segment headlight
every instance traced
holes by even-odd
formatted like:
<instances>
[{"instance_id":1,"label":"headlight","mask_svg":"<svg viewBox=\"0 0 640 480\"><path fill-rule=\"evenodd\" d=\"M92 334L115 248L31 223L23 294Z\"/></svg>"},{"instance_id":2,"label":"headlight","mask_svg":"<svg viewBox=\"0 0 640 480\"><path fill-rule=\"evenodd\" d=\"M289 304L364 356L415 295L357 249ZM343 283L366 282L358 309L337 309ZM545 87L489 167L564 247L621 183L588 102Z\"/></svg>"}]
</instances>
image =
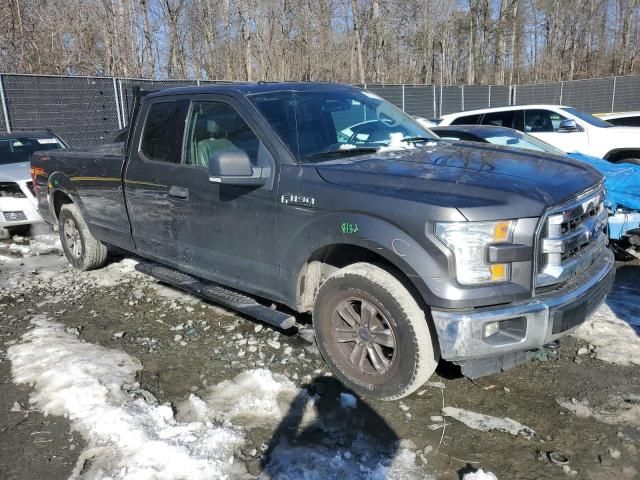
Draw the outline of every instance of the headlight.
<instances>
[{"instance_id":1,"label":"headlight","mask_svg":"<svg viewBox=\"0 0 640 480\"><path fill-rule=\"evenodd\" d=\"M454 257L457 282L464 285L473 285L508 281L512 270L509 263L496 263L490 264L486 258L487 246L493 244L511 242L516 221L499 221L495 222L463 222L441 223L435 225L435 235L450 249Z\"/></svg>"},{"instance_id":2,"label":"headlight","mask_svg":"<svg viewBox=\"0 0 640 480\"><path fill-rule=\"evenodd\" d=\"M2 182L4 183L0 183L0 197L26 198L26 197L22 191L17 183L6 183Z\"/></svg>"}]
</instances>

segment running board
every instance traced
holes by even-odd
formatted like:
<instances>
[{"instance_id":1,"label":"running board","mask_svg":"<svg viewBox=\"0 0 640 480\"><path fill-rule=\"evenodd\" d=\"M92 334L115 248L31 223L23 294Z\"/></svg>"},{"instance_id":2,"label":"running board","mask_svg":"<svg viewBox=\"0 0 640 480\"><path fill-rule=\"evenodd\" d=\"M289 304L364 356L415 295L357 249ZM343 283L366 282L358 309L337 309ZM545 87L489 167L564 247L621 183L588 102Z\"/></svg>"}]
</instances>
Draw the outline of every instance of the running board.
<instances>
[{"instance_id":1,"label":"running board","mask_svg":"<svg viewBox=\"0 0 640 480\"><path fill-rule=\"evenodd\" d=\"M206 281L155 263L138 263L135 268L139 272L149 275L163 282L230 308L239 312L255 318L283 330L291 329L297 323L295 317L284 312L270 308L258 302L253 298L239 292L228 289L218 284Z\"/></svg>"}]
</instances>

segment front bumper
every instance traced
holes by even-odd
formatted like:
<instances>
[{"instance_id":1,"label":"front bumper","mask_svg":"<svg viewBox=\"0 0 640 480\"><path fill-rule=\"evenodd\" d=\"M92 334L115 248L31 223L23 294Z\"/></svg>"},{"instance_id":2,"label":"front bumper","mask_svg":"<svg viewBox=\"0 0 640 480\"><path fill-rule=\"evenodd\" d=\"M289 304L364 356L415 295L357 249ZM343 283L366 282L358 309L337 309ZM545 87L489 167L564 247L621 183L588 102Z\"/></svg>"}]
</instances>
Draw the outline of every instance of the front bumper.
<instances>
[{"instance_id":1,"label":"front bumper","mask_svg":"<svg viewBox=\"0 0 640 480\"><path fill-rule=\"evenodd\" d=\"M591 267L556 291L535 297L525 302L504 306L490 307L466 312L432 309L432 315L439 341L441 357L446 360L458 362L501 356L523 351L536 349L561 337L574 329L599 307L612 287L615 277L615 266L613 254L609 249L605 249L602 254ZM484 338L487 325L499 321L500 329L497 334Z\"/></svg>"}]
</instances>

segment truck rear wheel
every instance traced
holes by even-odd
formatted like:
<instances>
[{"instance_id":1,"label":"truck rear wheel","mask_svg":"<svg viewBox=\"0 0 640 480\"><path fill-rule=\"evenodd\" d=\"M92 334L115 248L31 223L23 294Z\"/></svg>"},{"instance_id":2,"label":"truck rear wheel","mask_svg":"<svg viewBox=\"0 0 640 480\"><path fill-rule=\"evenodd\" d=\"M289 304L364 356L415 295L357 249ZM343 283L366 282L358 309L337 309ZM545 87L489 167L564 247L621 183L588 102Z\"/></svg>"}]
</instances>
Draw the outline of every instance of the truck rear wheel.
<instances>
[{"instance_id":1,"label":"truck rear wheel","mask_svg":"<svg viewBox=\"0 0 640 480\"><path fill-rule=\"evenodd\" d=\"M94 237L90 232L78 208L75 204L69 203L62 206L58 219L59 223L59 234L63 250L69 262L77 269L83 271L95 269L102 267L105 263L107 258L107 249L105 245Z\"/></svg>"},{"instance_id":2,"label":"truck rear wheel","mask_svg":"<svg viewBox=\"0 0 640 480\"><path fill-rule=\"evenodd\" d=\"M350 388L361 394L384 400L395 400L409 395L427 381L437 367L437 359L425 315L414 298L398 279L382 268L366 263L357 263L337 271L322 284L317 295L313 315L313 322L319 349L335 375Z\"/></svg>"}]
</instances>

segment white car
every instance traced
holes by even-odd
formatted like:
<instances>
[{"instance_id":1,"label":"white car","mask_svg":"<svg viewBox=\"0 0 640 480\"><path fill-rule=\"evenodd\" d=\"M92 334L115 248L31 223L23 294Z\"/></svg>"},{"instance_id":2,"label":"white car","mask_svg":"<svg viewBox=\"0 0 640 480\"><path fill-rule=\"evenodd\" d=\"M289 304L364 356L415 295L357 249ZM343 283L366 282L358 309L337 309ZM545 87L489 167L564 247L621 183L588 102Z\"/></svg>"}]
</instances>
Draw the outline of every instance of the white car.
<instances>
[{"instance_id":1,"label":"white car","mask_svg":"<svg viewBox=\"0 0 640 480\"><path fill-rule=\"evenodd\" d=\"M455 125L493 125L507 127L528 133L568 153L577 152L608 160L614 163L629 163L640 164L640 128L616 126L601 119L567 106L547 105L525 105L468 111L443 116L440 126Z\"/></svg>"},{"instance_id":2,"label":"white car","mask_svg":"<svg viewBox=\"0 0 640 480\"><path fill-rule=\"evenodd\" d=\"M15 229L36 223L43 222L37 210L30 170L30 157L33 152L37 151L66 148L66 144L57 136L48 131L27 131L23 132L0 133L0 239L9 237Z\"/></svg>"},{"instance_id":3,"label":"white car","mask_svg":"<svg viewBox=\"0 0 640 480\"><path fill-rule=\"evenodd\" d=\"M432 127L437 126L437 124L435 121L427 119L423 117L414 117L415 120L423 127L428 129Z\"/></svg>"},{"instance_id":4,"label":"white car","mask_svg":"<svg viewBox=\"0 0 640 480\"><path fill-rule=\"evenodd\" d=\"M623 126L640 127L640 111L632 111L628 112L624 112L605 114L598 114L597 116L602 119L616 126Z\"/></svg>"}]
</instances>

